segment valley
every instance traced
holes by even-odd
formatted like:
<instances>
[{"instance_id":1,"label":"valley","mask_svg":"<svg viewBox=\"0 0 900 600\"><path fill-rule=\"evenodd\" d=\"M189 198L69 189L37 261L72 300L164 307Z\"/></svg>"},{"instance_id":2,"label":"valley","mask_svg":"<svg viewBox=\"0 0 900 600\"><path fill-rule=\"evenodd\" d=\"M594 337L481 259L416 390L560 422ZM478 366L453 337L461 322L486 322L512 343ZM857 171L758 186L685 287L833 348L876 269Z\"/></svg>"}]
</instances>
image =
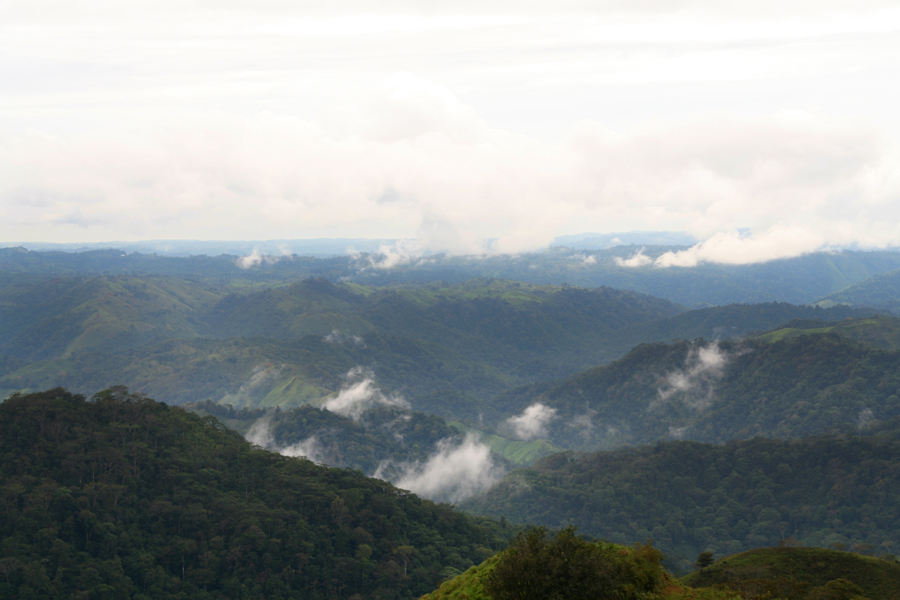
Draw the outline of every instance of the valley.
<instances>
[{"instance_id":1,"label":"valley","mask_svg":"<svg viewBox=\"0 0 900 600\"><path fill-rule=\"evenodd\" d=\"M571 263L572 250L558 247L530 256L475 259L437 256L384 269L377 254L333 258L289 257L240 268L237 257L166 257L99 250L71 253L0 250L0 382L4 496L7 508L3 531L8 580L46 590L77 590L89 585L64 570L96 571L95 583L212 599L240 594L319 598L413 598L458 575L453 599L522 526L578 527L578 534L626 546L651 541L669 572L683 576L703 551L718 558L783 544L845 550L895 561L900 424L900 321L889 302L899 255L890 252L819 254L744 268L713 266L690 270L622 267L615 262L641 249L622 247L593 251L594 262ZM698 581L667 578L671 599ZM237 556L248 557L247 566L228 579ZM200 506L228 515L217 524ZM50 564L35 558L57 547Z\"/></svg>"}]
</instances>

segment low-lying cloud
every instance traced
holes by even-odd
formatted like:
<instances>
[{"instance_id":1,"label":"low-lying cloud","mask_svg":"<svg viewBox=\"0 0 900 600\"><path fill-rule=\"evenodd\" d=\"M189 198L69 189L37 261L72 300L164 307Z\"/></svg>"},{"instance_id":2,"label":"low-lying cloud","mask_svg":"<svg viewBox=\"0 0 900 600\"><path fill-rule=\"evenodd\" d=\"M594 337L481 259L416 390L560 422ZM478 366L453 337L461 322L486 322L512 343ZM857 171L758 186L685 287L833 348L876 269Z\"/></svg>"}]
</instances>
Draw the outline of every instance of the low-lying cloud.
<instances>
[{"instance_id":1,"label":"low-lying cloud","mask_svg":"<svg viewBox=\"0 0 900 600\"><path fill-rule=\"evenodd\" d=\"M355 367L348 372L346 377L347 383L336 396L330 398L323 404L323 408L335 413L358 420L365 411L372 407L377 405L396 406L409 408L409 404L401 396L383 394L375 383L373 374L370 370L360 367Z\"/></svg>"},{"instance_id":2,"label":"low-lying cloud","mask_svg":"<svg viewBox=\"0 0 900 600\"><path fill-rule=\"evenodd\" d=\"M673 371L664 376L664 381L657 389L657 403L664 403L677 397L684 405L697 410L701 410L709 406L714 400L715 384L723 376L729 357L726 352L722 351L716 341L705 346L692 348L685 359L684 367Z\"/></svg>"},{"instance_id":3,"label":"low-lying cloud","mask_svg":"<svg viewBox=\"0 0 900 600\"><path fill-rule=\"evenodd\" d=\"M408 464L404 466L402 475L392 482L401 489L406 489L426 498L441 501L457 502L488 488L496 482L502 475L492 459L490 448L479 441L475 435L469 435L460 444L447 439L439 442L436 452L423 463Z\"/></svg>"},{"instance_id":4,"label":"low-lying cloud","mask_svg":"<svg viewBox=\"0 0 900 600\"><path fill-rule=\"evenodd\" d=\"M323 337L323 342L339 344L349 343L361 347L365 347L365 342L361 336L348 334L344 333L337 329L333 329L331 333Z\"/></svg>"},{"instance_id":5,"label":"low-lying cloud","mask_svg":"<svg viewBox=\"0 0 900 600\"><path fill-rule=\"evenodd\" d=\"M250 254L237 258L235 264L242 269L247 269L264 264L273 264L278 262L283 259L292 257L291 251L286 247L280 248L282 255L264 255L258 248L254 247Z\"/></svg>"},{"instance_id":6,"label":"low-lying cloud","mask_svg":"<svg viewBox=\"0 0 900 600\"><path fill-rule=\"evenodd\" d=\"M274 442L273 419L271 414L267 414L254 422L244 437L249 442L255 445L278 453L285 456L296 457L304 457L316 463L324 464L328 462L323 448L316 435L311 436L294 444L282 446Z\"/></svg>"},{"instance_id":7,"label":"low-lying cloud","mask_svg":"<svg viewBox=\"0 0 900 600\"><path fill-rule=\"evenodd\" d=\"M513 416L506 420L505 424L512 429L513 433L518 439L526 441L542 437L546 437L548 424L556 417L556 409L547 406L539 402L528 407L519 415Z\"/></svg>"}]
</instances>

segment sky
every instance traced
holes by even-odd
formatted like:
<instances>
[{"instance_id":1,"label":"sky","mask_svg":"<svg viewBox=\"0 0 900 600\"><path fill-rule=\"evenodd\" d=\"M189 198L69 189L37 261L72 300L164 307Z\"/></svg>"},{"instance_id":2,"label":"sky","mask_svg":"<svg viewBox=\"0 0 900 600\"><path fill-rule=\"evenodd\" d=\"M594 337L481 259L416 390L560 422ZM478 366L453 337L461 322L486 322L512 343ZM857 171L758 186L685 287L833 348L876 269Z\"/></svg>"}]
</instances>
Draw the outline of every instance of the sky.
<instances>
[{"instance_id":1,"label":"sky","mask_svg":"<svg viewBox=\"0 0 900 600\"><path fill-rule=\"evenodd\" d=\"M0 7L0 242L86 242L153 239L243 240L342 237L403 238L424 250L468 254L491 252L516 253L540 249L560 234L643 230L687 232L704 241L662 266L688 266L701 262L756 262L835 247L882 248L900 246L900 6L895 2L668 0L572 2L484 1L168 2L6 0Z\"/></svg>"}]
</instances>

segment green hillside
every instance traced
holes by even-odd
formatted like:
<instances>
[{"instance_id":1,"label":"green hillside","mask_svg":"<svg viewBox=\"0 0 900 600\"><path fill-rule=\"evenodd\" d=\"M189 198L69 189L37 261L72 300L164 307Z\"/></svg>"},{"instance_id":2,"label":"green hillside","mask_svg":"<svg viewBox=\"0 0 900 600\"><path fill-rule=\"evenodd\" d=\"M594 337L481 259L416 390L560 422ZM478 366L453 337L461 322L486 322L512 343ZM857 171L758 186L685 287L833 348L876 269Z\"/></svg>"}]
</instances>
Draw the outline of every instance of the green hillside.
<instances>
[{"instance_id":1,"label":"green hillside","mask_svg":"<svg viewBox=\"0 0 900 600\"><path fill-rule=\"evenodd\" d=\"M900 268L886 273L874 274L868 278L827 295L820 299L818 304L825 307L841 304L870 307L900 315Z\"/></svg>"},{"instance_id":2,"label":"green hillside","mask_svg":"<svg viewBox=\"0 0 900 600\"><path fill-rule=\"evenodd\" d=\"M208 401L203 403L187 404L183 407L202 416L211 415L228 427L237 431L258 445L294 455L301 454L320 464L361 471L370 476L378 472L383 480L392 480L397 473L396 469L408 462L423 462L437 450L440 442L459 443L462 439L460 433L441 418L395 406L371 406L355 419L309 405L287 410L236 409Z\"/></svg>"},{"instance_id":3,"label":"green hillside","mask_svg":"<svg viewBox=\"0 0 900 600\"><path fill-rule=\"evenodd\" d=\"M789 535L807 545L829 547L837 543L873 554L895 551L895 541L900 534L900 478L896 466L900 460L900 426L896 421L873 436L819 436L792 442L760 438L714 446L692 442L661 442L652 446L586 454L562 453L540 459L533 467L511 473L485 493L461 504L467 511L557 528L574 523L583 533L625 544L650 538L667 555L669 566L686 571L701 551L709 550L721 556L752 548L774 546Z\"/></svg>"},{"instance_id":4,"label":"green hillside","mask_svg":"<svg viewBox=\"0 0 900 600\"><path fill-rule=\"evenodd\" d=\"M753 550L719 559L714 565L682 578L681 582L696 588L701 588L725 585L748 591L764 586L764 582L794 591L798 600L809 597L815 597L815 588L822 588L832 581L842 579L856 585L867 599L874 600L893 600L900 596L900 564L894 560L885 560L850 552L814 548L780 547ZM792 597L785 593L786 600Z\"/></svg>"},{"instance_id":5,"label":"green hillside","mask_svg":"<svg viewBox=\"0 0 900 600\"><path fill-rule=\"evenodd\" d=\"M0 321L5 325L0 331L0 353L27 359L67 358L80 351L100 348L109 351L137 345L155 337L183 338L197 336L207 330L200 317L222 297L189 281L172 278L103 277L88 279L51 279L29 284L12 284L0 288Z\"/></svg>"},{"instance_id":6,"label":"green hillside","mask_svg":"<svg viewBox=\"0 0 900 600\"><path fill-rule=\"evenodd\" d=\"M841 319L855 312L844 308L827 310L781 304L719 307L685 312L670 303L643 295L604 288L593 290L485 279L458 284L401 285L382 289L351 283L335 284L315 278L261 291L252 287L235 294L233 286L171 277L39 278L7 275L0 285L0 338L0 395L62 386L86 393L118 383L177 403L212 399L240 406L287 406L316 402L340 389L343 377L355 366L369 368L383 389L410 397L416 408L466 422L496 424L511 415L486 402L492 397L521 383L562 378L585 368L619 358L637 343L683 337L744 335L798 318Z\"/></svg>"},{"instance_id":7,"label":"green hillside","mask_svg":"<svg viewBox=\"0 0 900 600\"><path fill-rule=\"evenodd\" d=\"M771 342L794 338L803 335L832 332L847 338L865 342L877 347L889 350L900 350L900 318L884 315L877 315L867 318L847 318L841 321L827 322L819 319L807 320L794 320L786 322L782 328L757 336L762 340Z\"/></svg>"},{"instance_id":8,"label":"green hillside","mask_svg":"<svg viewBox=\"0 0 900 600\"><path fill-rule=\"evenodd\" d=\"M211 417L205 418L116 389L98 394L90 401L58 389L25 396L13 396L0 405L0 485L4 506L0 514L0 597L9 598L285 598L414 598L435 588L448 573L463 571L501 549L510 532L493 521L474 519L352 471L322 467L303 459L283 457L254 447Z\"/></svg>"},{"instance_id":9,"label":"green hillside","mask_svg":"<svg viewBox=\"0 0 900 600\"><path fill-rule=\"evenodd\" d=\"M774 342L752 340L709 343L702 341L639 345L618 362L585 371L553 386L542 384L506 392L493 402L500 411L513 414L537 402L557 412L547 428L549 440L560 446L589 450L648 443L668 439L689 439L718 443L761 435L790 439L830 431L852 431L870 421L892 419L900 414L900 355L830 333L790 337Z\"/></svg>"}]
</instances>

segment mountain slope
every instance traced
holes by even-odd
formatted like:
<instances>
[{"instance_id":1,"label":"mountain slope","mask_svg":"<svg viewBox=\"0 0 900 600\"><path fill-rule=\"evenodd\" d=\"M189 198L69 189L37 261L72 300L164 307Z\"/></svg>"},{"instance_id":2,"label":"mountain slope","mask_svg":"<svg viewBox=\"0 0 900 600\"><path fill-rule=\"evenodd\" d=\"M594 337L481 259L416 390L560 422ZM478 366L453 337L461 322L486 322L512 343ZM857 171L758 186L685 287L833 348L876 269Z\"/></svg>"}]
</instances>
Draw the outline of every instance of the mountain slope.
<instances>
[{"instance_id":1,"label":"mountain slope","mask_svg":"<svg viewBox=\"0 0 900 600\"><path fill-rule=\"evenodd\" d=\"M808 545L827 546L840 543L874 553L886 552L900 533L900 506L894 500L900 491L900 429L896 421L877 436L819 436L792 442L759 438L719 446L690 442L661 442L652 446L586 454L563 453L543 458L532 467L511 473L488 491L462 503L462 507L477 514L501 516L511 520L555 527L574 524L587 534L624 544L651 538L676 568L687 570L700 551L708 549L724 556L749 548L771 546L790 535Z\"/></svg>"},{"instance_id":2,"label":"mountain slope","mask_svg":"<svg viewBox=\"0 0 900 600\"><path fill-rule=\"evenodd\" d=\"M4 458L0 481L5 509L0 514L0 597L103 597L111 594L139 598L350 598L359 593L367 597L414 598L436 587L444 567L464 570L502 547L505 534L495 522L475 520L355 472L316 466L310 462L256 449L216 421L115 389L99 394L90 402L59 389L27 396L15 396L0 405L0 452Z\"/></svg>"},{"instance_id":3,"label":"mountain slope","mask_svg":"<svg viewBox=\"0 0 900 600\"><path fill-rule=\"evenodd\" d=\"M816 304L823 306L832 306L836 304L843 304L870 307L900 315L900 269L885 273L878 274L840 290L825 296Z\"/></svg>"},{"instance_id":4,"label":"mountain slope","mask_svg":"<svg viewBox=\"0 0 900 600\"><path fill-rule=\"evenodd\" d=\"M846 580L859 587L864 596L872 600L894 600L900 589L900 564L892 560L883 560L850 552L816 548L780 547L754 550L722 558L713 565L685 577L680 581L692 587L699 588L728 585L738 588L742 586L759 586L761 580L772 582L794 582L799 590L809 590L816 587L827 586L829 582L839 579Z\"/></svg>"},{"instance_id":5,"label":"mountain slope","mask_svg":"<svg viewBox=\"0 0 900 600\"><path fill-rule=\"evenodd\" d=\"M519 389L496 398L494 404L502 413L513 413L538 404L556 412L547 423L548 439L557 445L585 449L596 449L682 438L717 443L760 435L785 438L794 438L830 431L854 429L873 419L885 420L900 415L900 355L831 334L810 335L768 343L760 340L728 341L710 344L703 341L639 345L620 361L580 373L554 386L542 385Z\"/></svg>"}]
</instances>

